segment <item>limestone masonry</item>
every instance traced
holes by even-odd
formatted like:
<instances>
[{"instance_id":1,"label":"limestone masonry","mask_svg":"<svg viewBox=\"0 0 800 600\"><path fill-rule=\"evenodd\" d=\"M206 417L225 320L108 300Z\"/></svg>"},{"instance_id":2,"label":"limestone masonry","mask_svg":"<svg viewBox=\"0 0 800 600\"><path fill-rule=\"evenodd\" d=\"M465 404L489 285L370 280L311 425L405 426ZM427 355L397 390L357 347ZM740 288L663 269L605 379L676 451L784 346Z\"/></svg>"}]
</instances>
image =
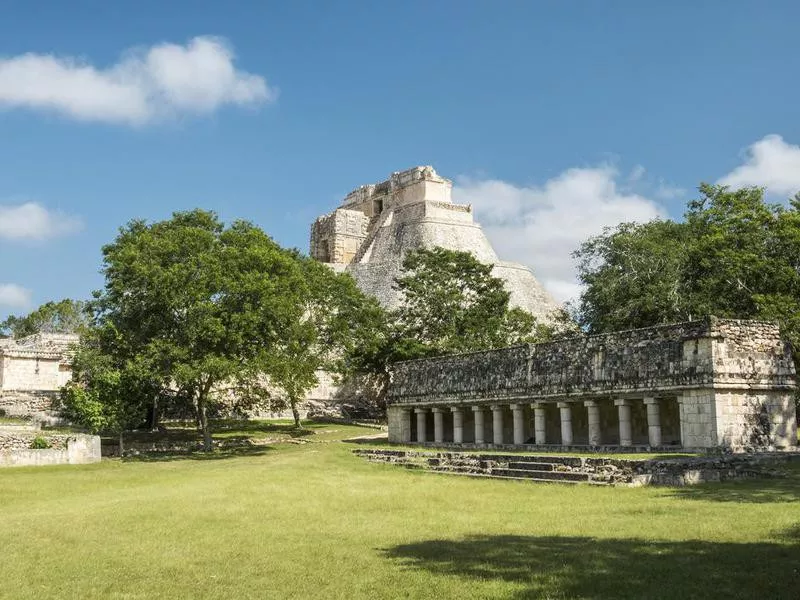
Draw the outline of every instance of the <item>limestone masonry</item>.
<instances>
[{"instance_id":1,"label":"limestone masonry","mask_svg":"<svg viewBox=\"0 0 800 600\"><path fill-rule=\"evenodd\" d=\"M70 347L78 341L78 336L69 334L38 334L19 339L0 339L0 410L11 416L22 416L38 418L42 420L52 419L55 413L53 402L57 398L59 388L67 383L71 377Z\"/></svg>"},{"instance_id":2,"label":"limestone masonry","mask_svg":"<svg viewBox=\"0 0 800 600\"><path fill-rule=\"evenodd\" d=\"M781 338L778 326L774 323L711 319L485 351L396 364L387 397L390 441L490 445L631 446L701 448L784 448L797 445L797 428L794 398L796 379L790 348Z\"/></svg>"},{"instance_id":3,"label":"limestone masonry","mask_svg":"<svg viewBox=\"0 0 800 600\"><path fill-rule=\"evenodd\" d=\"M311 256L339 271L348 271L363 291L377 297L384 306L392 308L400 303L400 295L393 287L394 280L400 275L402 260L410 250L439 246L453 250L468 251L483 263L493 265L493 274L502 279L511 295L511 304L524 309L544 321L558 306L526 266L500 260L479 225L474 222L471 206L455 204L451 199L452 182L439 176L429 165L392 174L388 180L375 184L362 186L350 193L333 213L318 218L312 226L310 248Z\"/></svg>"}]
</instances>

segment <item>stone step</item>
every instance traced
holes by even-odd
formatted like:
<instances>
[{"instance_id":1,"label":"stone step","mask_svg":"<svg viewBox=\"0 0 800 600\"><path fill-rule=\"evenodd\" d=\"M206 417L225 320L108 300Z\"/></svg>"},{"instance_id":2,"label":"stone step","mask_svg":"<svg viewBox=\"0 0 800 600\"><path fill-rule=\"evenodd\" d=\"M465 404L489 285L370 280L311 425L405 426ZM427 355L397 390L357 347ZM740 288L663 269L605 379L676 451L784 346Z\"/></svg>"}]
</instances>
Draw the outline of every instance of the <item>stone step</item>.
<instances>
[{"instance_id":1,"label":"stone step","mask_svg":"<svg viewBox=\"0 0 800 600\"><path fill-rule=\"evenodd\" d=\"M447 470L443 468L433 468L424 470L441 474L454 475L512 481L517 481L535 483L540 483L564 485L577 485L581 484L598 485L609 485L604 482L584 481L577 481L565 479L551 479L529 476L520 477L505 475L490 474L485 472L474 472Z\"/></svg>"},{"instance_id":2,"label":"stone step","mask_svg":"<svg viewBox=\"0 0 800 600\"><path fill-rule=\"evenodd\" d=\"M478 467L446 465L436 466L427 469L431 471L442 473L452 473L467 474L484 475L488 472Z\"/></svg>"},{"instance_id":3,"label":"stone step","mask_svg":"<svg viewBox=\"0 0 800 600\"><path fill-rule=\"evenodd\" d=\"M497 476L519 478L533 478L552 481L588 482L590 479L590 475L582 472L558 471L545 472L516 469L495 468L491 470L491 475Z\"/></svg>"},{"instance_id":4,"label":"stone step","mask_svg":"<svg viewBox=\"0 0 800 600\"><path fill-rule=\"evenodd\" d=\"M508 468L511 469L531 471L539 471L548 472L556 470L555 466L561 463L543 462L530 462L524 461L520 462L516 461L514 462L509 462Z\"/></svg>"}]
</instances>

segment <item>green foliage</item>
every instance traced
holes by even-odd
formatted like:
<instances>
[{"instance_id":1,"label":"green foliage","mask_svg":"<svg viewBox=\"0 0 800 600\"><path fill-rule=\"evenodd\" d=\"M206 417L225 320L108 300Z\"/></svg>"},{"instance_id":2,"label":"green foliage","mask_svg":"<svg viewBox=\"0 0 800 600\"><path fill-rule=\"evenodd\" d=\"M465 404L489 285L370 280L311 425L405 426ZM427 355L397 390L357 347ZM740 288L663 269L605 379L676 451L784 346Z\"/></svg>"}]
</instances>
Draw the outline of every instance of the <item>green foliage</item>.
<instances>
[{"instance_id":1,"label":"green foliage","mask_svg":"<svg viewBox=\"0 0 800 600\"><path fill-rule=\"evenodd\" d=\"M268 371L271 383L283 389L285 401L292 410L296 426L300 427L298 404L309 390L317 383L316 373L323 369L333 373L346 371L346 355L363 340L369 338L375 318L380 318L382 311L374 298L368 298L356 287L355 282L349 275L338 274L315 260L292 253L300 272L302 283L294 286L295 296L294 300L302 310L287 323L274 347ZM273 400L273 407L280 405Z\"/></svg>"},{"instance_id":2,"label":"green foliage","mask_svg":"<svg viewBox=\"0 0 800 600\"><path fill-rule=\"evenodd\" d=\"M763 189L757 188L729 189L725 187L704 184L699 187L700 198L689 203L684 222L654 221L644 224L623 224L585 242L575 254L579 261L579 277L586 287L580 301L579 322L592 333L684 320L709 314L725 317L776 320L795 348L800 348L800 194L786 206L765 203Z\"/></svg>"},{"instance_id":3,"label":"green foliage","mask_svg":"<svg viewBox=\"0 0 800 600\"><path fill-rule=\"evenodd\" d=\"M432 249L420 249L407 255L403 263L403 274L395 283L404 296L400 309L388 313L372 312L367 315L362 314L364 332L369 332L352 349L348 357L350 369L366 373L372 378L379 398L385 393L392 364L397 361L496 348L524 342L548 339L554 333L550 328L540 325L532 315L518 308L509 308L509 295L501 280L491 275L492 266L481 263L472 254L437 247Z\"/></svg>"},{"instance_id":4,"label":"green foliage","mask_svg":"<svg viewBox=\"0 0 800 600\"><path fill-rule=\"evenodd\" d=\"M4 335L19 338L39 333L76 333L88 323L87 302L77 300L66 299L56 302L51 301L42 305L28 315L22 316L11 315L4 321L0 322L0 335Z\"/></svg>"},{"instance_id":5,"label":"green foliage","mask_svg":"<svg viewBox=\"0 0 800 600\"><path fill-rule=\"evenodd\" d=\"M239 406L269 398L275 408L283 401L293 409L299 427L297 404L317 381L315 372L322 367L337 367L336 354L351 338L364 297L349 276L339 275L293 251L284 250L260 229L247 222L237 221L226 227L213 212L198 210L175 213L171 219L151 224L136 220L121 229L115 241L103 248L105 287L93 301L94 321L91 336L84 345L88 377L83 386L86 392L71 392L73 405L84 407L90 423L112 417L97 417L93 402L112 406L111 414L118 415L115 397L127 405L122 423L153 402L188 402L193 407L199 430L203 432L206 450L212 446L208 412L220 401L235 396Z\"/></svg>"},{"instance_id":6,"label":"green foliage","mask_svg":"<svg viewBox=\"0 0 800 600\"><path fill-rule=\"evenodd\" d=\"M37 436L31 441L30 448L33 449L47 449L51 448L51 444L45 437L41 436Z\"/></svg>"},{"instance_id":7,"label":"green foliage","mask_svg":"<svg viewBox=\"0 0 800 600\"><path fill-rule=\"evenodd\" d=\"M578 260L578 272L585 289L581 297L578 313L578 321L592 333L639 327L684 320L690 316L681 271L687 256L688 233L685 225L669 221L656 220L645 224L624 223L584 242L575 255Z\"/></svg>"},{"instance_id":8,"label":"green foliage","mask_svg":"<svg viewBox=\"0 0 800 600\"><path fill-rule=\"evenodd\" d=\"M506 327L509 297L501 280L491 276L491 266L480 263L472 254L438 248L422 249L408 254L403 263L403 275L396 281L396 287L403 293L403 302L396 317L403 334L399 349L409 358L485 349L505 345L507 340L504 334L515 329ZM522 325L519 314L514 314L516 325Z\"/></svg>"}]
</instances>

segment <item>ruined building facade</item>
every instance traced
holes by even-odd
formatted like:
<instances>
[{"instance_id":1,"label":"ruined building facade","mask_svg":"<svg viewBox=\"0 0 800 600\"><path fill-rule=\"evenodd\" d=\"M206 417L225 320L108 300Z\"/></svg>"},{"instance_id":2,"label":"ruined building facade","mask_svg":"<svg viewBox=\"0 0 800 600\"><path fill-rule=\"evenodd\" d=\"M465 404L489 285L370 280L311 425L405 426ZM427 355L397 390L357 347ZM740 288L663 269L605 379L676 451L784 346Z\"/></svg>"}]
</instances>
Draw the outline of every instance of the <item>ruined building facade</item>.
<instances>
[{"instance_id":1,"label":"ruined building facade","mask_svg":"<svg viewBox=\"0 0 800 600\"><path fill-rule=\"evenodd\" d=\"M55 418L58 409L56 405L60 388L71 379L71 347L78 342L78 336L71 334L36 334L24 338L16 339L0 339L0 409L9 416L23 416L47 420Z\"/></svg>"},{"instance_id":2,"label":"ruined building facade","mask_svg":"<svg viewBox=\"0 0 800 600\"><path fill-rule=\"evenodd\" d=\"M682 448L788 448L798 443L795 405L796 377L791 351L774 323L711 319L515 347L399 363L395 367L387 398L390 441L398 443L447 443L483 447L497 445Z\"/></svg>"},{"instance_id":3,"label":"ruined building facade","mask_svg":"<svg viewBox=\"0 0 800 600\"><path fill-rule=\"evenodd\" d=\"M400 275L402 260L412 250L438 246L453 250L470 252L480 261L493 266L493 275L503 280L511 296L511 305L524 309L544 321L558 306L525 265L500 260L479 225L473 221L472 206L456 204L451 199L452 182L438 175L432 167L426 166L395 173L387 180L376 184L361 186L349 194L335 211L316 220L311 228L310 256L339 271L347 271L354 277L360 289L376 297L386 307L395 308L401 300L399 292L393 288L394 280Z\"/></svg>"}]
</instances>

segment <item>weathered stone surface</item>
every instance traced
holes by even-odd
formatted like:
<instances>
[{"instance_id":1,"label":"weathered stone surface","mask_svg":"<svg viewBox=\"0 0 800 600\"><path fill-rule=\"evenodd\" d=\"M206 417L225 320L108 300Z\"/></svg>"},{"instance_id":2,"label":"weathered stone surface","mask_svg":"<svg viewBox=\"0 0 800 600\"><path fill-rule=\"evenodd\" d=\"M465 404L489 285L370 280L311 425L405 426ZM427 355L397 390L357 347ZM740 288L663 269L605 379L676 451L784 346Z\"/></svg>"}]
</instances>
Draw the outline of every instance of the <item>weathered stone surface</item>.
<instances>
[{"instance_id":1,"label":"weathered stone surface","mask_svg":"<svg viewBox=\"0 0 800 600\"><path fill-rule=\"evenodd\" d=\"M594 417L604 435L614 437L619 444L647 444L649 436L645 398L662 398L658 425L673 442L689 448L719 446L742 448L782 447L795 445L797 426L794 406L795 374L790 348L782 341L778 327L772 323L709 318L702 320L594 336L583 336L552 342L396 364L388 394L390 440L399 441L406 417L398 409L408 406L509 405L515 403L538 403L545 408L561 401L561 436L566 435L563 423L568 416L573 429L588 432L588 415L582 401L601 400ZM557 430L559 417L552 411L543 416L547 431ZM623 400L636 400L629 407ZM508 439L505 432L496 439Z\"/></svg>"},{"instance_id":2,"label":"weathered stone surface","mask_svg":"<svg viewBox=\"0 0 800 600\"><path fill-rule=\"evenodd\" d=\"M58 409L57 400L59 388L71 379L71 348L78 340L78 336L62 334L37 334L17 340L3 339L0 348L0 408L8 415L30 416L47 420L54 418Z\"/></svg>"},{"instance_id":3,"label":"weathered stone surface","mask_svg":"<svg viewBox=\"0 0 800 600\"><path fill-rule=\"evenodd\" d=\"M443 473L502 478L524 479L538 482L583 483L629 486L682 486L710 482L747 478L766 478L778 475L776 468L788 461L800 460L800 453L707 456L703 457L682 457L648 460L639 460L599 457L535 456L515 454L486 454L459 452L435 452L371 449L356 449L354 453L372 462L386 463Z\"/></svg>"},{"instance_id":4,"label":"weathered stone surface","mask_svg":"<svg viewBox=\"0 0 800 600\"><path fill-rule=\"evenodd\" d=\"M348 195L337 210L316 220L311 229L311 256L337 269L349 272L363 291L377 297L386 307L396 307L402 299L393 284L400 275L402 261L407 253L416 249L438 246L450 249L470 252L480 261L493 266L493 274L502 279L511 295L511 305L523 308L545 321L558 306L525 265L500 261L479 225L474 222L471 206L454 204L451 199L452 182L440 176L430 167L416 167L393 175L388 180L372 185L362 186Z\"/></svg>"},{"instance_id":5,"label":"weathered stone surface","mask_svg":"<svg viewBox=\"0 0 800 600\"><path fill-rule=\"evenodd\" d=\"M0 430L0 467L7 466L36 466L66 464L86 464L101 461L101 445L99 436L76 434L55 434L36 432L24 433L5 430ZM47 449L31 449L31 444L36 437L42 437L46 439L51 447Z\"/></svg>"}]
</instances>

